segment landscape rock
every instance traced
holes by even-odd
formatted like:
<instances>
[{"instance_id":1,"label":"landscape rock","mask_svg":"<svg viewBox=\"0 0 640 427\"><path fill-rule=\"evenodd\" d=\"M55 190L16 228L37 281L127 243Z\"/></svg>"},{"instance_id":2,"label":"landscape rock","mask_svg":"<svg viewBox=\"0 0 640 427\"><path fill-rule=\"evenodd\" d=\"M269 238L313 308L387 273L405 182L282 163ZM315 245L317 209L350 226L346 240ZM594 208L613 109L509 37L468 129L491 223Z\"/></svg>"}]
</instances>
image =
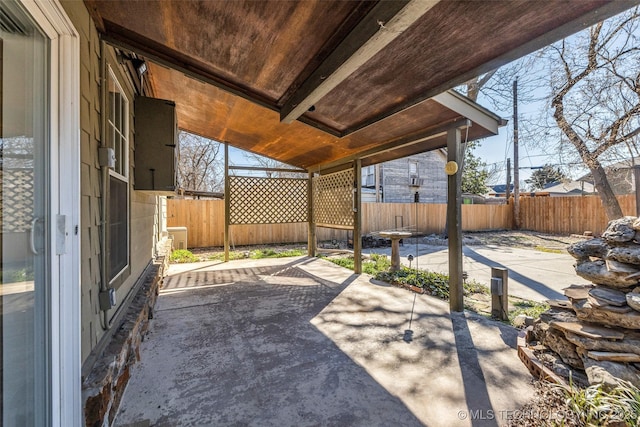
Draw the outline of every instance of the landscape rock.
<instances>
[{"instance_id":1,"label":"landscape rock","mask_svg":"<svg viewBox=\"0 0 640 427\"><path fill-rule=\"evenodd\" d=\"M586 350L595 351L600 351L623 352L634 353L640 355L640 334L635 332L625 332L625 337L621 340L606 340L589 338L581 335L570 332L565 332L565 338L578 347Z\"/></svg>"},{"instance_id":2,"label":"landscape rock","mask_svg":"<svg viewBox=\"0 0 640 427\"><path fill-rule=\"evenodd\" d=\"M630 264L640 265L640 245L636 244L627 244L627 245L611 247L608 251L603 257L604 258Z\"/></svg>"},{"instance_id":3,"label":"landscape rock","mask_svg":"<svg viewBox=\"0 0 640 427\"><path fill-rule=\"evenodd\" d=\"M548 332L550 328L549 324L544 322L538 322L533 325L533 329L532 331L533 335L538 343L542 343L545 339Z\"/></svg>"},{"instance_id":4,"label":"landscape rock","mask_svg":"<svg viewBox=\"0 0 640 427\"><path fill-rule=\"evenodd\" d=\"M570 310L558 308L552 308L540 314L541 323L545 323L548 324L554 321L565 322L578 322L578 319L573 309ZM534 327L535 329L538 324L535 324Z\"/></svg>"},{"instance_id":5,"label":"landscape rock","mask_svg":"<svg viewBox=\"0 0 640 427\"><path fill-rule=\"evenodd\" d=\"M576 350L576 346L565 338L564 334L563 332L553 329L548 330L545 338L543 344L559 355L563 362L575 368L583 369L584 367L582 359Z\"/></svg>"},{"instance_id":6,"label":"landscape rock","mask_svg":"<svg viewBox=\"0 0 640 427\"><path fill-rule=\"evenodd\" d=\"M575 258L579 260L587 260L591 257L600 258L605 258L611 247L601 238L595 238L593 239L577 242L567 247L567 252Z\"/></svg>"},{"instance_id":7,"label":"landscape rock","mask_svg":"<svg viewBox=\"0 0 640 427\"><path fill-rule=\"evenodd\" d=\"M610 221L606 230L602 233L602 237L606 242L613 243L622 243L630 241L634 239L636 231L633 227L634 222L636 221L636 217L625 217Z\"/></svg>"},{"instance_id":8,"label":"landscape rock","mask_svg":"<svg viewBox=\"0 0 640 427\"><path fill-rule=\"evenodd\" d=\"M582 284L578 285L575 284L563 289L564 295L571 300L578 299L585 299L588 297L590 290L595 286L591 284L585 285Z\"/></svg>"},{"instance_id":9,"label":"landscape rock","mask_svg":"<svg viewBox=\"0 0 640 427\"><path fill-rule=\"evenodd\" d=\"M603 300L610 305L623 306L627 304L625 296L625 293L615 289L611 289L606 287L599 286L594 288L589 291L589 295L597 298Z\"/></svg>"},{"instance_id":10,"label":"landscape rock","mask_svg":"<svg viewBox=\"0 0 640 427\"><path fill-rule=\"evenodd\" d=\"M626 294L626 301L629 306L633 309L637 311L640 311L640 293L635 293L634 292Z\"/></svg>"},{"instance_id":11,"label":"landscape rock","mask_svg":"<svg viewBox=\"0 0 640 427\"><path fill-rule=\"evenodd\" d=\"M520 314L513 319L512 324L514 327L519 328L523 328L534 324L534 318L530 316L524 315L526 314Z\"/></svg>"},{"instance_id":12,"label":"landscape rock","mask_svg":"<svg viewBox=\"0 0 640 427\"><path fill-rule=\"evenodd\" d=\"M577 275L598 285L605 285L616 288L629 288L638 284L638 279L628 279L626 274L613 272L608 270L604 261L600 260L595 261L589 261L579 262L575 267Z\"/></svg>"},{"instance_id":13,"label":"landscape rock","mask_svg":"<svg viewBox=\"0 0 640 427\"><path fill-rule=\"evenodd\" d=\"M587 299L589 303L593 306L597 308L618 313L627 313L633 310L626 304L623 306L615 306L609 304L605 301L596 297L590 295Z\"/></svg>"},{"instance_id":14,"label":"landscape rock","mask_svg":"<svg viewBox=\"0 0 640 427\"><path fill-rule=\"evenodd\" d=\"M607 388L615 387L622 379L640 387L640 339L640 218L626 217L610 222L602 237L575 243L566 249L577 261L575 266L576 274L593 283L588 285L572 285L563 290L568 300L549 300L550 309L540 315L540 320L534 324L528 337L528 344L542 362L555 373L563 377L576 379L581 376L591 384L604 384ZM518 320L524 322L524 317Z\"/></svg>"},{"instance_id":15,"label":"landscape rock","mask_svg":"<svg viewBox=\"0 0 640 427\"><path fill-rule=\"evenodd\" d=\"M572 378L573 383L582 387L587 387L589 384L587 376L583 370L574 368L563 362L556 354L551 351L547 351L543 352L537 352L536 355L540 361L550 368L555 374L565 378Z\"/></svg>"},{"instance_id":16,"label":"landscape rock","mask_svg":"<svg viewBox=\"0 0 640 427\"><path fill-rule=\"evenodd\" d=\"M625 273L626 275L630 275L640 273L640 270L639 266L633 264L625 263L610 259L608 259L605 261L607 268L607 270L611 272L621 273Z\"/></svg>"},{"instance_id":17,"label":"landscape rock","mask_svg":"<svg viewBox=\"0 0 640 427\"><path fill-rule=\"evenodd\" d=\"M627 381L636 386L640 386L640 371L631 364L606 361L597 361L584 356L583 361L588 379L590 384L603 384L605 388L610 389L619 385L620 380Z\"/></svg>"},{"instance_id":18,"label":"landscape rock","mask_svg":"<svg viewBox=\"0 0 640 427\"><path fill-rule=\"evenodd\" d=\"M635 311L625 313L621 313L600 308L594 306L587 300L581 300L577 301L574 301L573 306L579 320L596 323L609 326L620 327L629 329L640 330L640 313Z\"/></svg>"}]
</instances>

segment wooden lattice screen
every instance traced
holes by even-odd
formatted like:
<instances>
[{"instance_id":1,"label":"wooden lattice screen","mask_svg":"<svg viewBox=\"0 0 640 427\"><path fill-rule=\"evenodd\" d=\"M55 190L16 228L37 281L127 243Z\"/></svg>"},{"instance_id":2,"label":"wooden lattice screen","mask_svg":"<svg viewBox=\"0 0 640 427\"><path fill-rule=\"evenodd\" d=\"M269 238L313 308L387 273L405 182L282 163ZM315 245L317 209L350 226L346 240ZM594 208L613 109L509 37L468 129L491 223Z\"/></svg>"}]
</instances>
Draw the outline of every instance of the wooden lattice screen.
<instances>
[{"instance_id":1,"label":"wooden lattice screen","mask_svg":"<svg viewBox=\"0 0 640 427\"><path fill-rule=\"evenodd\" d=\"M234 176L229 176L230 199L230 224L273 224L307 222L307 180L298 178L265 178Z\"/></svg>"},{"instance_id":2,"label":"wooden lattice screen","mask_svg":"<svg viewBox=\"0 0 640 427\"><path fill-rule=\"evenodd\" d=\"M352 229L354 225L354 216L353 212L354 200L354 173L353 169L348 169L336 173L314 177L313 181L314 203L314 221L320 226L334 228Z\"/></svg>"},{"instance_id":3,"label":"wooden lattice screen","mask_svg":"<svg viewBox=\"0 0 640 427\"><path fill-rule=\"evenodd\" d=\"M0 232L28 232L31 228L31 222L33 218L34 177L32 168L5 168L4 170L0 169L0 182L2 182L2 186L0 186Z\"/></svg>"}]
</instances>

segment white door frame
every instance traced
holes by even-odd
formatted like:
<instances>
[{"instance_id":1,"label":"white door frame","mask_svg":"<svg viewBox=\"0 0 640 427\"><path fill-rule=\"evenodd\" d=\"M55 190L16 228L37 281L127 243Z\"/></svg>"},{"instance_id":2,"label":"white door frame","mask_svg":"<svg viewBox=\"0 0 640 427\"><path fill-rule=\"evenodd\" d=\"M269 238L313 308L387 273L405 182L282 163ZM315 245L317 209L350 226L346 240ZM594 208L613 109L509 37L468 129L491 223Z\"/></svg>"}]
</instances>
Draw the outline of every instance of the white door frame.
<instances>
[{"instance_id":1,"label":"white door frame","mask_svg":"<svg viewBox=\"0 0 640 427\"><path fill-rule=\"evenodd\" d=\"M51 215L50 224L51 260L50 323L51 331L51 420L53 426L82 426L81 391L81 364L80 233L80 74L79 35L58 0L19 0L50 40L50 82L49 89L50 103L49 108L50 130L50 203Z\"/></svg>"}]
</instances>

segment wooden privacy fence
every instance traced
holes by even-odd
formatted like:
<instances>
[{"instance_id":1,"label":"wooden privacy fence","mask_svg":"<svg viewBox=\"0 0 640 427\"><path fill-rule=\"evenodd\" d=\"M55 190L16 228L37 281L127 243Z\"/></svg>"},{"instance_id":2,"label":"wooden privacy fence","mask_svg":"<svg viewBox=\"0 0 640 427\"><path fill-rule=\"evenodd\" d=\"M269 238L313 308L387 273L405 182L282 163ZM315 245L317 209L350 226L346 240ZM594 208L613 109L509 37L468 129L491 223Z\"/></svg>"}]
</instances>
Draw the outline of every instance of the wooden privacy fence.
<instances>
[{"instance_id":1,"label":"wooden privacy fence","mask_svg":"<svg viewBox=\"0 0 640 427\"><path fill-rule=\"evenodd\" d=\"M520 224L523 229L555 234L581 234L586 231L591 231L595 234L601 234L606 228L608 221L599 196L579 196L577 197L543 197L521 198L520 211ZM624 215L636 215L635 200L635 195L625 195L617 197Z\"/></svg>"},{"instance_id":2,"label":"wooden privacy fence","mask_svg":"<svg viewBox=\"0 0 640 427\"><path fill-rule=\"evenodd\" d=\"M363 203L363 234L390 229L403 228L422 233L440 233L444 230L446 215L446 204L439 204ZM224 200L203 200L169 199L167 203L167 227L184 226L188 228L188 244L189 248L220 246L224 244ZM231 225L230 230L230 240L232 245L303 242L307 241L307 223L248 225ZM512 222L511 207L504 205L462 205L463 231L474 231L510 228ZM318 228L317 237L319 241L336 239L341 240L346 239L347 231L322 228Z\"/></svg>"}]
</instances>

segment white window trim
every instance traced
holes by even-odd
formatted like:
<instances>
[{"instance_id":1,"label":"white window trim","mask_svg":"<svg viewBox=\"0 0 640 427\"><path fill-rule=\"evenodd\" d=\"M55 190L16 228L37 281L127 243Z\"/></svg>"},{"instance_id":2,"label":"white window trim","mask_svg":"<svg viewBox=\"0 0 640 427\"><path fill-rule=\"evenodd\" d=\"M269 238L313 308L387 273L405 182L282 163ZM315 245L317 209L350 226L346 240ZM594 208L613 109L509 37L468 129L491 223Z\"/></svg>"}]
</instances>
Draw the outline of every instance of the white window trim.
<instances>
[{"instance_id":1,"label":"white window trim","mask_svg":"<svg viewBox=\"0 0 640 427\"><path fill-rule=\"evenodd\" d=\"M51 271L50 313L51 341L51 422L53 426L71 426L82 425L81 392L81 310L80 287L81 278L80 267L80 175L80 47L78 34L60 3L56 0L18 0L36 21L50 41L50 159L51 207L50 240L53 246L50 259ZM57 216L65 216L65 252L57 255L56 244Z\"/></svg>"},{"instance_id":2,"label":"white window trim","mask_svg":"<svg viewBox=\"0 0 640 427\"><path fill-rule=\"evenodd\" d=\"M130 265L130 259L131 255L130 246L131 222L130 215L130 193L129 176L130 172L129 155L129 100L116 74L113 70L110 64L107 64L108 76L112 79L119 90L124 100L126 101L122 113L122 119L124 127L123 135L125 139L124 147L122 147L123 155L123 169L126 175L123 175L109 168L109 175L121 180L127 183L127 203L126 207L128 224L127 229L127 264L112 278L110 278L109 283L110 286L120 278L128 269ZM110 126L108 114L106 118L108 127ZM107 131L111 131L110 127Z\"/></svg>"},{"instance_id":3,"label":"white window trim","mask_svg":"<svg viewBox=\"0 0 640 427\"><path fill-rule=\"evenodd\" d=\"M125 101L122 113L121 111L124 128L121 136L123 136L125 143L122 149L123 161L122 159L124 175L117 172L112 169L109 169L110 174L128 183L129 181L129 107L129 101L123 88L112 68L111 65L107 65L108 69L109 78L113 80ZM107 123L110 123L109 117L107 117Z\"/></svg>"},{"instance_id":4,"label":"white window trim","mask_svg":"<svg viewBox=\"0 0 640 427\"><path fill-rule=\"evenodd\" d=\"M416 160L409 160L409 176L412 177L418 177L419 175L419 162ZM415 172L411 170L415 168Z\"/></svg>"}]
</instances>

